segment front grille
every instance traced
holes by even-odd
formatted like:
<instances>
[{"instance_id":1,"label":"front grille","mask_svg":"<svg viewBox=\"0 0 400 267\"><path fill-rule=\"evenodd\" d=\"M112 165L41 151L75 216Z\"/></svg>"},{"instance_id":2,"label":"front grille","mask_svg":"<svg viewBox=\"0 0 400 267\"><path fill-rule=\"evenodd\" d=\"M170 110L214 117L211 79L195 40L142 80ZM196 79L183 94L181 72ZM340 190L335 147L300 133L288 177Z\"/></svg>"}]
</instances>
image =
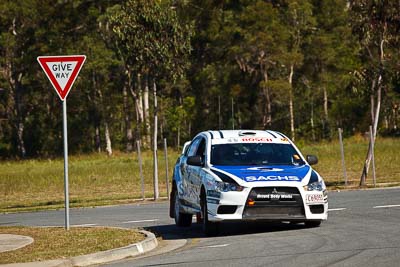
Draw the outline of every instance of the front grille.
<instances>
[{"instance_id":1,"label":"front grille","mask_svg":"<svg viewBox=\"0 0 400 267\"><path fill-rule=\"evenodd\" d=\"M297 219L304 218L305 214L302 197L299 191L296 187L261 187L257 188L253 188L249 194L243 214L243 218L248 219L256 218L261 219ZM252 205L249 205L250 201Z\"/></svg>"}]
</instances>

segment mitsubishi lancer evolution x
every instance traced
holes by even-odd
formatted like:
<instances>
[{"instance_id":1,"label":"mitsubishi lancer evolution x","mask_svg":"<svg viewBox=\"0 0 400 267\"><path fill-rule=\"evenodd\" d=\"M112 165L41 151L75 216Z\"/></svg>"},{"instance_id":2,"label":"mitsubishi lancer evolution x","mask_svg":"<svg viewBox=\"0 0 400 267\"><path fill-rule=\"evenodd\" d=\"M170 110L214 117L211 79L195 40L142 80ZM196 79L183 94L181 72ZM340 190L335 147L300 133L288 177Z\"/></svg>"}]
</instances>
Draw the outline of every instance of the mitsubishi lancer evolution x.
<instances>
[{"instance_id":1,"label":"mitsubishi lancer evolution x","mask_svg":"<svg viewBox=\"0 0 400 267\"><path fill-rule=\"evenodd\" d=\"M318 162L317 157L312 155L303 156L299 150L289 138L283 134L275 131L247 130L223 130L221 131L207 131L199 133L186 147L177 161L174 170L170 203L170 217L175 219L176 225L182 227L190 226L194 215L198 216L206 235L214 235L218 234L220 223L224 221L241 221L254 220L277 221L287 221L295 223L303 223L307 226L316 227L320 225L322 220L327 220L328 200L326 187L322 177L310 166Z\"/></svg>"}]
</instances>

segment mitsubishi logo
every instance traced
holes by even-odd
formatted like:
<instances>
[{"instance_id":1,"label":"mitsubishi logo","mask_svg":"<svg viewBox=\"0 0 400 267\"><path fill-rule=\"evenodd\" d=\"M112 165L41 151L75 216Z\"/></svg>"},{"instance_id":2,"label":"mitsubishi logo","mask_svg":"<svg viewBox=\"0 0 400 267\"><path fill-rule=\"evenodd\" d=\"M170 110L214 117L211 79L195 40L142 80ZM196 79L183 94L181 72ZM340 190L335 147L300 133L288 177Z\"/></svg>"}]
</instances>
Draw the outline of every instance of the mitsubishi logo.
<instances>
[{"instance_id":1,"label":"mitsubishi logo","mask_svg":"<svg viewBox=\"0 0 400 267\"><path fill-rule=\"evenodd\" d=\"M274 190L273 189L272 194L278 194L278 192L275 187Z\"/></svg>"}]
</instances>

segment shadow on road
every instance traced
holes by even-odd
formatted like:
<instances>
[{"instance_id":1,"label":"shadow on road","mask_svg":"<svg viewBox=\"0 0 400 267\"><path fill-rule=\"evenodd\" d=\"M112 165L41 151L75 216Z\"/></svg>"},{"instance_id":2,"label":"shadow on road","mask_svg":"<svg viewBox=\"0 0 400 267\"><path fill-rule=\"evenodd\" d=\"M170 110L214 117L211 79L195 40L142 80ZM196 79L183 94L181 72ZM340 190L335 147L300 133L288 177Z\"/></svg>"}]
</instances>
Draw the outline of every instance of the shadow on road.
<instances>
[{"instance_id":1,"label":"shadow on road","mask_svg":"<svg viewBox=\"0 0 400 267\"><path fill-rule=\"evenodd\" d=\"M243 235L263 233L270 232L283 232L299 230L307 228L302 224L298 224L263 222L234 222L236 223L230 222L226 223L220 223L220 230L218 236L228 236ZM193 223L191 227L178 227L174 224L162 225L158 225L144 228L150 231L161 237L165 240L185 239L192 238L207 238L204 234L202 229L202 225L198 223Z\"/></svg>"}]
</instances>

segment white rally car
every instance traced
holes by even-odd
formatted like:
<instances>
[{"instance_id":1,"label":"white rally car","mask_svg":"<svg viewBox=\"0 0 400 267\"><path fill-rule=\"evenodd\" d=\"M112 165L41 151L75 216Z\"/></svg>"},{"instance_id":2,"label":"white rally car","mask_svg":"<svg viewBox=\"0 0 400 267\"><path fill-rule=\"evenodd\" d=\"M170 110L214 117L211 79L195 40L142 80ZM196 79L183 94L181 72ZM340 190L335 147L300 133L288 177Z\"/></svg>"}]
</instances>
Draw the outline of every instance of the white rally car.
<instances>
[{"instance_id":1,"label":"white rally car","mask_svg":"<svg viewBox=\"0 0 400 267\"><path fill-rule=\"evenodd\" d=\"M170 207L170 215L175 221L178 226L191 226L193 214L197 214L203 225L203 229L206 235L217 235L219 222L226 221L255 220L303 222L308 226L315 227L320 225L322 220L327 220L328 204L326 186L321 176L309 166L318 163L316 156L308 155L304 157L288 137L276 131L246 130L226 130L222 131L207 131L199 133L184 149L174 168Z\"/></svg>"}]
</instances>

